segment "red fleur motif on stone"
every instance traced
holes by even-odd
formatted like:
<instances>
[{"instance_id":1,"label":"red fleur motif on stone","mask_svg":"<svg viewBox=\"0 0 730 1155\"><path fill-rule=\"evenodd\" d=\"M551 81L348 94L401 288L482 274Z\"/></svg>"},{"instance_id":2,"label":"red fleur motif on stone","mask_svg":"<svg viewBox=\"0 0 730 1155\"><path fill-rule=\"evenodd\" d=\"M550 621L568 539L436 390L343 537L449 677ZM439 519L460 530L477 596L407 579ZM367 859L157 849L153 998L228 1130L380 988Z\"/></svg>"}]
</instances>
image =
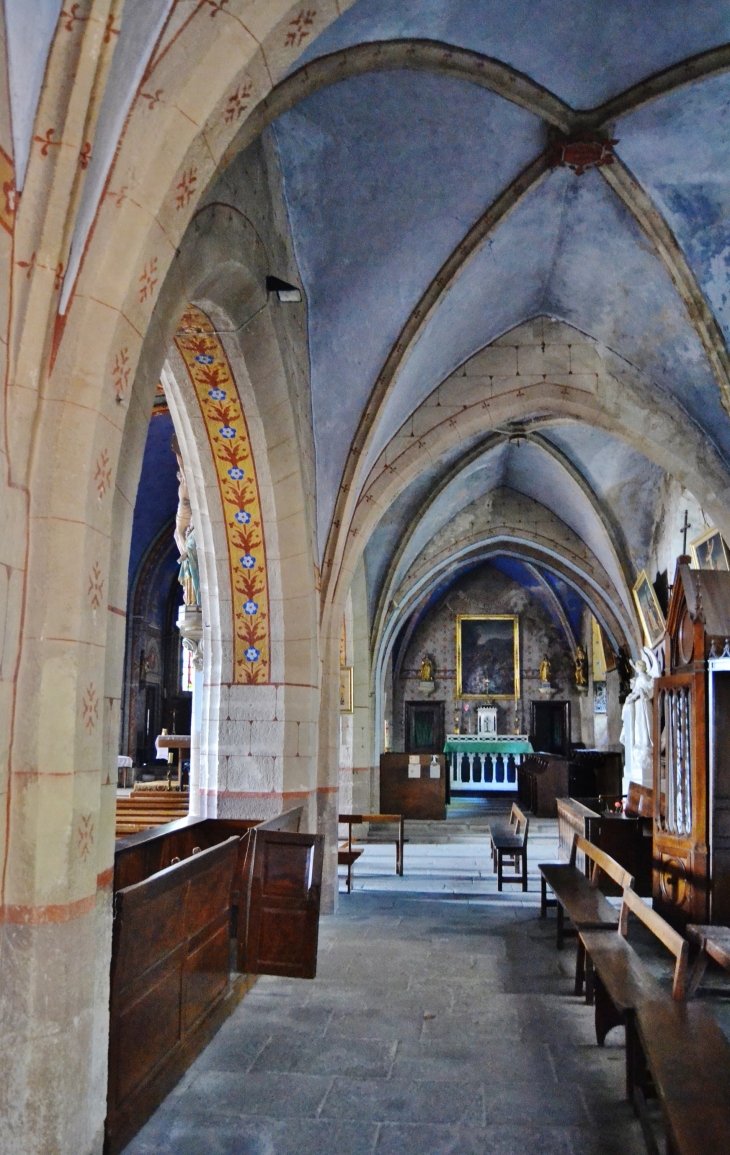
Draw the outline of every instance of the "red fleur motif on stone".
<instances>
[{"instance_id":1,"label":"red fleur motif on stone","mask_svg":"<svg viewBox=\"0 0 730 1155\"><path fill-rule=\"evenodd\" d=\"M157 270L158 264L157 257L153 257L145 265L139 279L139 299L141 303L148 299L152 294L158 280L158 274Z\"/></svg>"},{"instance_id":2,"label":"red fleur motif on stone","mask_svg":"<svg viewBox=\"0 0 730 1155\"><path fill-rule=\"evenodd\" d=\"M225 123L231 123L234 119L238 119L248 107L252 89L252 82L248 80L243 84L238 86L228 99L227 105L224 114L224 119Z\"/></svg>"},{"instance_id":3,"label":"red fleur motif on stone","mask_svg":"<svg viewBox=\"0 0 730 1155\"><path fill-rule=\"evenodd\" d=\"M86 729L90 733L94 729L98 719L98 711L99 703L94 685L89 683L82 702L82 719Z\"/></svg>"},{"instance_id":4,"label":"red fleur motif on stone","mask_svg":"<svg viewBox=\"0 0 730 1155\"><path fill-rule=\"evenodd\" d=\"M206 0L206 2L212 10L210 14L213 19L218 13L223 11L226 4L228 4L229 0Z\"/></svg>"},{"instance_id":5,"label":"red fleur motif on stone","mask_svg":"<svg viewBox=\"0 0 730 1155\"><path fill-rule=\"evenodd\" d=\"M92 147L91 143L87 141L83 146L80 152L79 161L82 170L87 170L92 154Z\"/></svg>"},{"instance_id":6,"label":"red fleur motif on stone","mask_svg":"<svg viewBox=\"0 0 730 1155\"><path fill-rule=\"evenodd\" d=\"M48 150L51 147L60 147L61 141L52 139L55 134L56 129L48 128L44 136L35 135L33 140L41 145L40 152L41 156L46 157L49 155Z\"/></svg>"},{"instance_id":7,"label":"red fleur motif on stone","mask_svg":"<svg viewBox=\"0 0 730 1155\"><path fill-rule=\"evenodd\" d=\"M94 842L94 831L93 816L90 814L81 816L79 826L77 833L80 857L84 862L91 852Z\"/></svg>"},{"instance_id":8,"label":"red fleur motif on stone","mask_svg":"<svg viewBox=\"0 0 730 1155\"><path fill-rule=\"evenodd\" d=\"M144 100L148 101L148 106L149 110L153 110L157 104L161 102L161 97L163 93L164 89L160 88L153 93L142 92L140 95Z\"/></svg>"},{"instance_id":9,"label":"red fleur motif on stone","mask_svg":"<svg viewBox=\"0 0 730 1155\"><path fill-rule=\"evenodd\" d=\"M36 254L34 251L29 261L18 261L18 266L27 270L26 276L28 280L30 279L34 270L36 263Z\"/></svg>"},{"instance_id":10,"label":"red fleur motif on stone","mask_svg":"<svg viewBox=\"0 0 730 1155\"><path fill-rule=\"evenodd\" d=\"M197 180L197 168L193 166L183 174L176 186L177 192L175 199L176 206L178 211L187 206L195 191Z\"/></svg>"},{"instance_id":11,"label":"red fleur motif on stone","mask_svg":"<svg viewBox=\"0 0 730 1155\"><path fill-rule=\"evenodd\" d=\"M63 263L59 263L56 267L54 274L54 288L56 291L60 290L63 282L64 272L64 268Z\"/></svg>"},{"instance_id":12,"label":"red fleur motif on stone","mask_svg":"<svg viewBox=\"0 0 730 1155\"><path fill-rule=\"evenodd\" d=\"M298 15L289 22L288 30L286 35L285 42L285 47L299 47L310 35L310 29L313 24L316 13L316 9L303 9Z\"/></svg>"},{"instance_id":13,"label":"red fleur motif on stone","mask_svg":"<svg viewBox=\"0 0 730 1155\"><path fill-rule=\"evenodd\" d=\"M109 44L112 36L118 36L120 29L114 27L114 14L110 13L107 18L106 29L105 27L104 44Z\"/></svg>"},{"instance_id":14,"label":"red fleur motif on stone","mask_svg":"<svg viewBox=\"0 0 730 1155\"><path fill-rule=\"evenodd\" d=\"M128 347L124 347L116 355L112 371L113 386L118 401L121 401L128 384L130 369L130 363Z\"/></svg>"},{"instance_id":15,"label":"red fleur motif on stone","mask_svg":"<svg viewBox=\"0 0 730 1155\"><path fill-rule=\"evenodd\" d=\"M64 8L61 12L61 19L66 21L63 27L71 33L74 29L75 24L81 24L87 21L88 16L80 15L78 11L80 7L80 3L73 3L68 11Z\"/></svg>"},{"instance_id":16,"label":"red fleur motif on stone","mask_svg":"<svg viewBox=\"0 0 730 1155\"><path fill-rule=\"evenodd\" d=\"M95 470L94 479L97 489L99 500L102 500L106 492L110 485L111 475L111 469L108 451L103 449L97 461Z\"/></svg>"},{"instance_id":17,"label":"red fleur motif on stone","mask_svg":"<svg viewBox=\"0 0 730 1155\"><path fill-rule=\"evenodd\" d=\"M105 195L109 198L115 201L115 207L120 208L123 202L126 198L127 186L123 186L119 191L108 190Z\"/></svg>"},{"instance_id":18,"label":"red fleur motif on stone","mask_svg":"<svg viewBox=\"0 0 730 1155\"><path fill-rule=\"evenodd\" d=\"M92 568L89 577L89 585L87 593L91 607L95 610L99 609L102 602L104 582L99 564L95 563Z\"/></svg>"}]
</instances>

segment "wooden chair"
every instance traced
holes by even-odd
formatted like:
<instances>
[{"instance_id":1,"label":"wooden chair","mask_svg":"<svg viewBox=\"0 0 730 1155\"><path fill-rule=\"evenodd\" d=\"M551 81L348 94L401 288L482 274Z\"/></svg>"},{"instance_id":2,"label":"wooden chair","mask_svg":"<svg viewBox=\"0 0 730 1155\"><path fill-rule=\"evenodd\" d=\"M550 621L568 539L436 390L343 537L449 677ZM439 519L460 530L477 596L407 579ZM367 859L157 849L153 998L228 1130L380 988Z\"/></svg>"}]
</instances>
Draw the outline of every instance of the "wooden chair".
<instances>
[{"instance_id":1,"label":"wooden chair","mask_svg":"<svg viewBox=\"0 0 730 1155\"><path fill-rule=\"evenodd\" d=\"M498 824L490 825L493 865L498 877L498 891L502 891L504 882L521 882L523 892L528 890L527 869L527 853L529 826L529 821L517 804L513 804L508 825ZM505 858L514 870L514 876L503 877L503 869Z\"/></svg>"}]
</instances>

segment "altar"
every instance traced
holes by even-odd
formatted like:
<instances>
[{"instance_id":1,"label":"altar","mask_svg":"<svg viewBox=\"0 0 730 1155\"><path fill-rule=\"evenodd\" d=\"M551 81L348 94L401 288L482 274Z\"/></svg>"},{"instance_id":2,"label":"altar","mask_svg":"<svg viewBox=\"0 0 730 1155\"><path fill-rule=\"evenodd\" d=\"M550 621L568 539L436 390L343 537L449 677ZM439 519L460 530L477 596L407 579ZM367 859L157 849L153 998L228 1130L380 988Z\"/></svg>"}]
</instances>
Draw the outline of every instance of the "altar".
<instances>
[{"instance_id":1,"label":"altar","mask_svg":"<svg viewBox=\"0 0 730 1155\"><path fill-rule=\"evenodd\" d=\"M444 750L449 766L451 792L512 792L517 790L517 768L525 755L533 753L533 748L527 735L486 735L447 734Z\"/></svg>"}]
</instances>

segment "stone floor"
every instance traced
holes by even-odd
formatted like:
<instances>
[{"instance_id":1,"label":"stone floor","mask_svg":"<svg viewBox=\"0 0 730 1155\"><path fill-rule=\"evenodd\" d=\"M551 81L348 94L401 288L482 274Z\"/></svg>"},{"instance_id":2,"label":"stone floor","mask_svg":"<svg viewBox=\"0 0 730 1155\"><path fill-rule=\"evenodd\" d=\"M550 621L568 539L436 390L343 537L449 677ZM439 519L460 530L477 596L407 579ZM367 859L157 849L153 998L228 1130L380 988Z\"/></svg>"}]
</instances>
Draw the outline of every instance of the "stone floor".
<instances>
[{"instance_id":1,"label":"stone floor","mask_svg":"<svg viewBox=\"0 0 730 1155\"><path fill-rule=\"evenodd\" d=\"M528 895L514 886L497 895L481 819L439 824L441 842L420 841L429 833L408 823L404 879L393 876L394 849L371 843L355 868L355 892L341 896L337 915L321 919L318 977L311 982L262 977L178 1086L125 1151L129 1155L443 1155L644 1155L640 1129L623 1097L624 1057L621 1032L613 1032L605 1049L596 1047L591 1010L571 994L574 949L555 950L554 921L540 921L536 863L556 858L555 823L535 824Z\"/></svg>"}]
</instances>

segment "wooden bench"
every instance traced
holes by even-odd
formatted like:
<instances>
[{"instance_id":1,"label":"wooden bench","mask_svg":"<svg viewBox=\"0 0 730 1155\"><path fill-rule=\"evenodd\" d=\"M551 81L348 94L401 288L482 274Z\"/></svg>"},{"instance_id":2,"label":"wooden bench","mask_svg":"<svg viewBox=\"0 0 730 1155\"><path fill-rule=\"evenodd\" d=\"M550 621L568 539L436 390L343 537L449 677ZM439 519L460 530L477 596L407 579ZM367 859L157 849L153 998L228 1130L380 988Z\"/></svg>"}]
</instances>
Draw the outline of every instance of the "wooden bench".
<instances>
[{"instance_id":1,"label":"wooden bench","mask_svg":"<svg viewBox=\"0 0 730 1155\"><path fill-rule=\"evenodd\" d=\"M635 1016L632 1078L635 1108L641 1120L648 1148L652 1155L659 1152L646 1114L645 1099L654 1092L660 1100L666 1136L666 1155L730 1155L730 1045L711 1013L704 1006L665 999L649 999L639 1004Z\"/></svg>"},{"instance_id":2,"label":"wooden bench","mask_svg":"<svg viewBox=\"0 0 730 1155\"><path fill-rule=\"evenodd\" d=\"M545 919L549 905L557 906L557 948L562 950L567 934L576 935L582 928L598 930L616 930L619 923L619 912L598 888L601 871L624 889L632 884L633 878L622 866L604 852L579 835L574 834L570 863L540 864L541 882L541 917ZM592 972L586 976L584 947L579 937L575 973L575 993L580 996L587 976L587 1000L592 1003ZM590 878L577 868L576 859L579 852L583 854L586 862L590 864ZM547 885L551 888L555 896L553 900L547 899ZM574 929L566 930L565 923L566 914Z\"/></svg>"},{"instance_id":3,"label":"wooden bench","mask_svg":"<svg viewBox=\"0 0 730 1155\"><path fill-rule=\"evenodd\" d=\"M693 994L702 979L708 960L711 958L726 970L730 971L730 928L723 926L688 924L685 930L688 940L698 945L700 949L692 970L689 981L689 995Z\"/></svg>"},{"instance_id":4,"label":"wooden bench","mask_svg":"<svg viewBox=\"0 0 730 1155\"><path fill-rule=\"evenodd\" d=\"M689 947L685 939L630 889L624 891L618 926L614 933L581 929L579 934L586 958L586 969L593 972L596 1036L598 1045L603 1045L607 1034L614 1027L624 1025L626 1042L626 1096L637 1107L648 1142L650 1137L641 1095L635 1096L637 1063L634 1022L636 1011L645 1002L671 1001L658 980L648 969L636 951L626 939L629 913L633 913L675 957L671 999L679 1001L685 999L687 992L687 970Z\"/></svg>"},{"instance_id":5,"label":"wooden bench","mask_svg":"<svg viewBox=\"0 0 730 1155\"><path fill-rule=\"evenodd\" d=\"M353 847L352 840L352 826L365 823L398 824L398 832L395 839L396 853L396 875L403 876L404 817L399 814L339 814L337 823L348 826L348 838L338 844L338 865L347 865L347 893L351 893L352 867L363 852L363 848Z\"/></svg>"},{"instance_id":6,"label":"wooden bench","mask_svg":"<svg viewBox=\"0 0 730 1155\"><path fill-rule=\"evenodd\" d=\"M529 821L519 807L513 803L508 823L496 823L490 824L491 849L494 869L498 878L498 891L502 891L503 882L521 882L523 892L528 890L527 871L527 856ZM513 867L515 875L504 877L503 869L505 858Z\"/></svg>"}]
</instances>

